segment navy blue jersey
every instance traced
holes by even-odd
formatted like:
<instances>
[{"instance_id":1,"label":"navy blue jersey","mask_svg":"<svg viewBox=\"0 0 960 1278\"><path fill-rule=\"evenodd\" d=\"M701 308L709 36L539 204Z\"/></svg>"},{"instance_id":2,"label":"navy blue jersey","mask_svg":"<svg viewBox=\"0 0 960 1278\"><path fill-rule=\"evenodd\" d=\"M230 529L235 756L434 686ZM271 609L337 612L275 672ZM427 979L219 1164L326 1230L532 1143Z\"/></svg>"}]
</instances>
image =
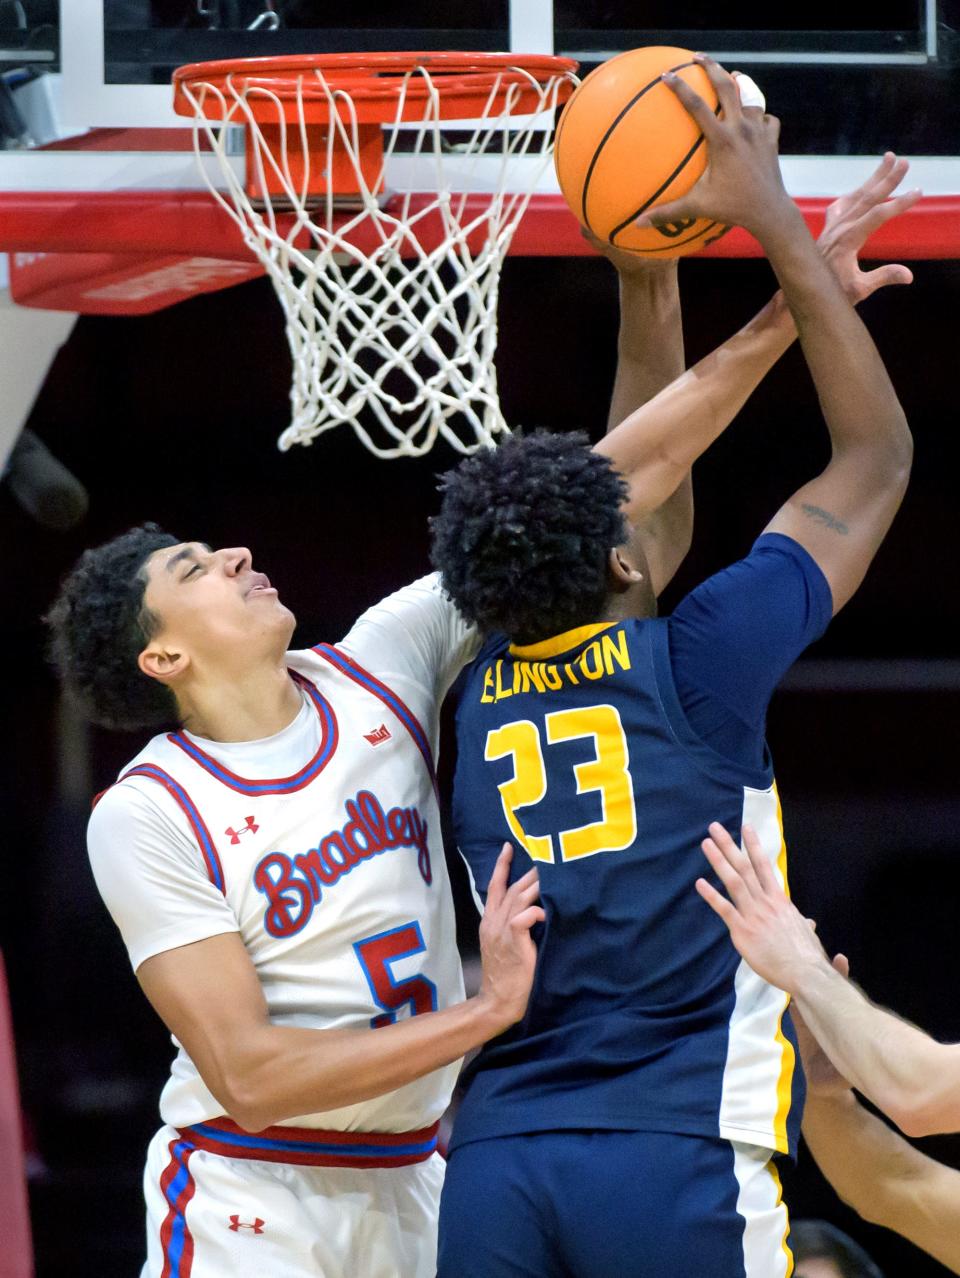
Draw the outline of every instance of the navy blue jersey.
<instances>
[{"instance_id":1,"label":"navy blue jersey","mask_svg":"<svg viewBox=\"0 0 960 1278\"><path fill-rule=\"evenodd\" d=\"M452 1144L500 1135L563 1128L643 1130L718 1136L784 1151L794 1146L800 1114L797 1096L802 1087L785 995L762 982L739 958L722 923L693 890L696 877L711 874L699 847L710 822L718 819L735 834L748 821L784 883L787 865L779 804L769 757L749 741L751 711L737 709L736 682L760 662L770 682L755 727L762 741L763 716L773 683L829 618L829 591L819 569L799 546L783 537L765 537L746 560L698 587L670 619L639 619L592 625L522 648L501 637L489 640L468 673L459 703L454 818L458 843L477 885L484 888L503 840L515 845L514 877L537 865L545 914L533 993L524 1022L486 1047L472 1064ZM730 665L731 678L711 688L709 667L695 680L698 651ZM736 722L728 755L715 748L723 738L718 703ZM712 724L713 745L692 727L698 718ZM777 602L795 616L791 624L776 616ZM719 611L712 631L707 619L714 603ZM740 664L729 659L738 641L742 649ZM751 601L761 618L751 627Z\"/></svg>"}]
</instances>

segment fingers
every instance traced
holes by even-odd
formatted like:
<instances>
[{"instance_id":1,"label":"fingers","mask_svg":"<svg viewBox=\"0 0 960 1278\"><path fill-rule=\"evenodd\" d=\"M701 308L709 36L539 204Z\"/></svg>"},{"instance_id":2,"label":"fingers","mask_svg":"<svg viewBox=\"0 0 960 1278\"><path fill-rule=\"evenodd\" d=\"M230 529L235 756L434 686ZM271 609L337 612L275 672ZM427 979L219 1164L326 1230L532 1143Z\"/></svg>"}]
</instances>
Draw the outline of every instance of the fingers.
<instances>
[{"instance_id":1,"label":"fingers","mask_svg":"<svg viewBox=\"0 0 960 1278\"><path fill-rule=\"evenodd\" d=\"M712 837L704 840L701 845L704 854L735 905L740 906L746 903L753 894L748 880L741 872L741 867L749 873L749 863L736 847L723 827L715 823L709 827Z\"/></svg>"},{"instance_id":2,"label":"fingers","mask_svg":"<svg viewBox=\"0 0 960 1278\"><path fill-rule=\"evenodd\" d=\"M515 931L528 931L538 923L544 922L546 917L544 909L539 906L529 906L528 908L513 916L510 921L510 927Z\"/></svg>"},{"instance_id":3,"label":"fingers","mask_svg":"<svg viewBox=\"0 0 960 1278\"><path fill-rule=\"evenodd\" d=\"M909 167L908 161L895 156L893 152L887 152L877 167L859 187L842 198L844 210L858 213L886 199L901 182Z\"/></svg>"},{"instance_id":4,"label":"fingers","mask_svg":"<svg viewBox=\"0 0 960 1278\"><path fill-rule=\"evenodd\" d=\"M679 76L673 72L665 72L662 76L663 80L674 93L708 140L715 133L717 122L713 111L704 99ZM733 92L736 99L736 108L739 112L739 100L734 86ZM709 76L709 70L704 63L704 69Z\"/></svg>"},{"instance_id":5,"label":"fingers","mask_svg":"<svg viewBox=\"0 0 960 1278\"><path fill-rule=\"evenodd\" d=\"M742 110L746 113L754 109L761 115L766 111L766 102L763 92L751 77L742 72L734 71L732 75L735 81Z\"/></svg>"},{"instance_id":6,"label":"fingers","mask_svg":"<svg viewBox=\"0 0 960 1278\"><path fill-rule=\"evenodd\" d=\"M909 162L905 159L887 151L877 167L855 194L868 201L875 202L887 199L903 179L909 168Z\"/></svg>"},{"instance_id":7,"label":"fingers","mask_svg":"<svg viewBox=\"0 0 960 1278\"><path fill-rule=\"evenodd\" d=\"M688 195L676 200L657 205L636 219L634 224L642 228L669 224L673 222L680 222L686 219L695 219L700 215L691 198L691 192Z\"/></svg>"},{"instance_id":8,"label":"fingers","mask_svg":"<svg viewBox=\"0 0 960 1278\"><path fill-rule=\"evenodd\" d=\"M539 888L539 880L537 868L533 867L522 876L510 887L509 892L513 893L524 890L531 884Z\"/></svg>"},{"instance_id":9,"label":"fingers","mask_svg":"<svg viewBox=\"0 0 960 1278\"><path fill-rule=\"evenodd\" d=\"M505 896L513 852L512 846L508 841L503 846L495 864L487 889L487 908L495 909L499 906Z\"/></svg>"},{"instance_id":10,"label":"fingers","mask_svg":"<svg viewBox=\"0 0 960 1278\"><path fill-rule=\"evenodd\" d=\"M836 971L845 978L849 979L850 968L848 959L844 954L839 953L832 959L832 964Z\"/></svg>"},{"instance_id":11,"label":"fingers","mask_svg":"<svg viewBox=\"0 0 960 1278\"><path fill-rule=\"evenodd\" d=\"M744 824L741 832L746 852L760 886L763 890L779 890L780 886L764 851L758 835L752 826Z\"/></svg>"},{"instance_id":12,"label":"fingers","mask_svg":"<svg viewBox=\"0 0 960 1278\"><path fill-rule=\"evenodd\" d=\"M857 240L861 246L871 234L888 221L909 209L923 194L918 188L893 199L869 208L861 217L851 220L851 224L847 233L851 240Z\"/></svg>"},{"instance_id":13,"label":"fingers","mask_svg":"<svg viewBox=\"0 0 960 1278\"><path fill-rule=\"evenodd\" d=\"M519 883L514 885L507 894L505 905L511 914L521 911L539 899L540 890L539 881L535 878L533 882L528 884L519 891Z\"/></svg>"},{"instance_id":14,"label":"fingers","mask_svg":"<svg viewBox=\"0 0 960 1278\"><path fill-rule=\"evenodd\" d=\"M695 887L698 893L709 906L719 915L729 929L738 915L734 905L704 879L700 878L695 881Z\"/></svg>"},{"instance_id":15,"label":"fingers","mask_svg":"<svg viewBox=\"0 0 960 1278\"><path fill-rule=\"evenodd\" d=\"M890 285L910 285L913 281L913 273L905 266L897 264L884 266L862 274L861 282L864 290L864 295L868 296L879 289Z\"/></svg>"},{"instance_id":16,"label":"fingers","mask_svg":"<svg viewBox=\"0 0 960 1278\"><path fill-rule=\"evenodd\" d=\"M693 58L704 70L716 91L724 118L729 121L736 118L742 114L741 98L734 78L718 63L707 54L697 53ZM702 127L705 134L709 137L707 129ZM711 112L711 126L713 121Z\"/></svg>"}]
</instances>

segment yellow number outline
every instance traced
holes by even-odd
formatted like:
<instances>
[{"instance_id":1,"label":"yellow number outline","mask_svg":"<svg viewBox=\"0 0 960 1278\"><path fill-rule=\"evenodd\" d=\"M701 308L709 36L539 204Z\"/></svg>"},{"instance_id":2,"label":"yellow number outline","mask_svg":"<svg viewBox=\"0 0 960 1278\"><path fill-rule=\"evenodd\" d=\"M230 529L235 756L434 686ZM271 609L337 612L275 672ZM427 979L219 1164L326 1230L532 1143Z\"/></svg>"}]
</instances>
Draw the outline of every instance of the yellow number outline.
<instances>
[{"instance_id":1,"label":"yellow number outline","mask_svg":"<svg viewBox=\"0 0 960 1278\"><path fill-rule=\"evenodd\" d=\"M527 836L516 814L516 809L538 804L546 794L547 781L538 728L531 720L520 720L488 732L484 758L489 761L509 756L513 757L514 769L513 776L498 786L504 813L509 829L519 844L526 849L531 859L551 863L555 861L552 836Z\"/></svg>"},{"instance_id":2,"label":"yellow number outline","mask_svg":"<svg viewBox=\"0 0 960 1278\"><path fill-rule=\"evenodd\" d=\"M602 852L625 850L637 837L636 809L629 767L629 747L618 709L608 704L557 711L544 716L548 745L588 737L593 738L595 757L573 765L578 794L600 793L602 819L558 833L561 861L570 861ZM513 776L497 786L509 830L533 860L552 863L556 860L552 835L530 836L524 831L516 810L540 803L547 793L547 774L538 726L530 720L518 720L488 732L484 758L489 761L511 756L514 764Z\"/></svg>"}]
</instances>

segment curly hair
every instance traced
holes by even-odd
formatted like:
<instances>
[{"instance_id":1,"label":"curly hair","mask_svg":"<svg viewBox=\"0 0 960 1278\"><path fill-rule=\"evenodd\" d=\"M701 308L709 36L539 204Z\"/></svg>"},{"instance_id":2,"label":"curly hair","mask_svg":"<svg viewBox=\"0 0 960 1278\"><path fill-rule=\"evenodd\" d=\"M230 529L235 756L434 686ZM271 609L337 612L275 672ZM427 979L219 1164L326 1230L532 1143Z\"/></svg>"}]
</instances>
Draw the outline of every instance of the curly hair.
<instances>
[{"instance_id":1,"label":"curly hair","mask_svg":"<svg viewBox=\"0 0 960 1278\"><path fill-rule=\"evenodd\" d=\"M84 714L95 723L111 728L129 730L145 727L160 728L177 722L177 704L171 690L139 670L138 655L159 627L159 618L144 605L146 561L156 550L178 544L178 539L150 522L118 536L100 547L87 550L61 585L60 591L45 619L51 633L49 655L66 689L74 696Z\"/></svg>"},{"instance_id":2,"label":"curly hair","mask_svg":"<svg viewBox=\"0 0 960 1278\"><path fill-rule=\"evenodd\" d=\"M584 432L553 434L541 431L526 436L512 435L496 449L479 451L441 479L442 509L431 521L433 563L441 572L444 589L465 617L487 632L502 631L515 642L531 643L593 621L601 614L608 594L607 562L610 549L626 540L626 522L620 508L628 488L606 457L591 450Z\"/></svg>"}]
</instances>

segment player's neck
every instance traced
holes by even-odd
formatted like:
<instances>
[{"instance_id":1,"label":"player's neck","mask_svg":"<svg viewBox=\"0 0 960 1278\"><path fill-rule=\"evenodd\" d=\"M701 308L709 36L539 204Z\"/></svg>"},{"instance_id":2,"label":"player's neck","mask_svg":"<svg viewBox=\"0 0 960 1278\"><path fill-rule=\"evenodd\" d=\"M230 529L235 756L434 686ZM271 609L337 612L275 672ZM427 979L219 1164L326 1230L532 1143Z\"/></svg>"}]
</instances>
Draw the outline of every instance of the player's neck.
<instances>
[{"instance_id":1,"label":"player's neck","mask_svg":"<svg viewBox=\"0 0 960 1278\"><path fill-rule=\"evenodd\" d=\"M657 600L649 586L644 582L636 589L631 589L622 593L610 595L607 600L601 620L618 622L633 618L651 618L657 616Z\"/></svg>"},{"instance_id":2,"label":"player's neck","mask_svg":"<svg viewBox=\"0 0 960 1278\"><path fill-rule=\"evenodd\" d=\"M275 735L289 725L298 714L302 704L301 695L284 664L265 665L243 673L242 677L197 679L187 688L178 691L182 726L194 735L218 742L254 741Z\"/></svg>"}]
</instances>

